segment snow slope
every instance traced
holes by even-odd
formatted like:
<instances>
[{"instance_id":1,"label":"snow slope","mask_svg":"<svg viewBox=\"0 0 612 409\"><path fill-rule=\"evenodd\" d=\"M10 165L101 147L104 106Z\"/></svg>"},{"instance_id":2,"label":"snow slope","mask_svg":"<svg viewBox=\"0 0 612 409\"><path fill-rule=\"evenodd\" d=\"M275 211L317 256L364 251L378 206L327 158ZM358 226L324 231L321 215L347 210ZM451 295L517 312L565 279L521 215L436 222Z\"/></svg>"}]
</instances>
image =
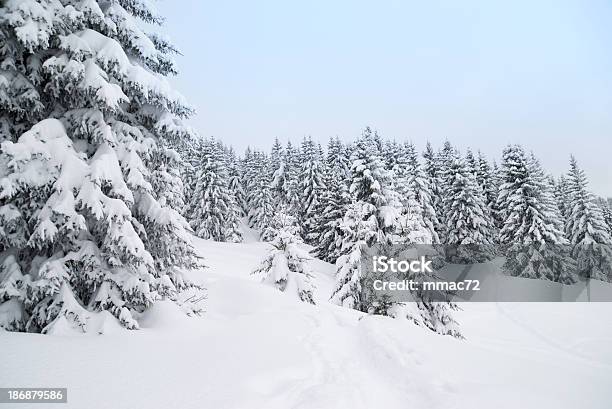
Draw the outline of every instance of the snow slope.
<instances>
[{"instance_id":1,"label":"snow slope","mask_svg":"<svg viewBox=\"0 0 612 409\"><path fill-rule=\"evenodd\" d=\"M219 243L196 240L209 268L198 277L209 289L203 318L186 318L171 302L158 304L141 319L141 331L116 330L104 335L44 335L0 332L0 387L68 387L68 404L61 407L94 409L101 408L261 409L318 408L470 408L609 408L612 403L612 352L612 303L538 303L526 304L466 303L457 315L466 341L440 336L401 320L366 315L326 303L333 284L333 265L315 261L318 306L299 302L296 297L259 283L249 274L264 256L268 244L252 241L240 244ZM47 405L34 404L40 409Z\"/></svg>"}]
</instances>

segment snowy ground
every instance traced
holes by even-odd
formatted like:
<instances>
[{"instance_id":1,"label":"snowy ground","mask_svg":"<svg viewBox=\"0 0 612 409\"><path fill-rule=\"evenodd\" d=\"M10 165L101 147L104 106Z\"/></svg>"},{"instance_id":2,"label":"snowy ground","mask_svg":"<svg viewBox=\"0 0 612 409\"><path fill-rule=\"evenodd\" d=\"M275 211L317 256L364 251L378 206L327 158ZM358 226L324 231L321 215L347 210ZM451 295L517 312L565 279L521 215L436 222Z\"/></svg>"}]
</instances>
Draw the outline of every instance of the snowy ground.
<instances>
[{"instance_id":1,"label":"snowy ground","mask_svg":"<svg viewBox=\"0 0 612 409\"><path fill-rule=\"evenodd\" d=\"M315 261L318 306L309 305L256 281L248 274L265 255L267 244L255 242L253 233L246 244L232 244L197 241L209 267L201 277L209 291L203 318L185 318L171 302L158 305L143 317L140 331L118 331L101 335L75 336L0 333L0 387L68 387L68 405L53 405L80 409L113 408L249 409L330 408L477 408L612 408L612 303L538 303L526 304L466 303L457 318L467 339L463 341L436 335L403 321L365 315L326 303L333 283L333 266ZM34 408L44 409L44 404L34 404Z\"/></svg>"}]
</instances>

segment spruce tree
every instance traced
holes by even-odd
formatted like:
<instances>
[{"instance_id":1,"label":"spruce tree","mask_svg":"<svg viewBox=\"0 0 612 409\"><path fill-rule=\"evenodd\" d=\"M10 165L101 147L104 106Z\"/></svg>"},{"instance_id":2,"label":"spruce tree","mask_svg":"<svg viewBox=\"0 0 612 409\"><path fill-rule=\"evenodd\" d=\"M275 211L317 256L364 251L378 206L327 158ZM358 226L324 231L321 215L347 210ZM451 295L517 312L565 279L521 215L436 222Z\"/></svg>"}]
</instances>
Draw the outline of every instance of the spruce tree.
<instances>
[{"instance_id":1,"label":"spruce tree","mask_svg":"<svg viewBox=\"0 0 612 409\"><path fill-rule=\"evenodd\" d=\"M492 222L483 198L482 192L476 183L475 176L467 167L463 158L456 153L446 171L446 194L444 200L444 218L446 222L446 256L448 261L456 263L472 263L490 260L493 256L492 237Z\"/></svg>"},{"instance_id":2,"label":"spruce tree","mask_svg":"<svg viewBox=\"0 0 612 409\"><path fill-rule=\"evenodd\" d=\"M285 211L288 206L288 197L287 166L285 159L286 156L280 143L277 138L276 138L272 148L270 159L270 163L272 171L272 178L270 186L274 201L274 208L278 211Z\"/></svg>"},{"instance_id":3,"label":"spruce tree","mask_svg":"<svg viewBox=\"0 0 612 409\"><path fill-rule=\"evenodd\" d=\"M234 150L231 147L228 153L228 172L229 184L228 186L230 193L234 199L236 204L239 218L247 215L247 205L245 188L245 184L242 178L244 173L242 167L244 163L237 158Z\"/></svg>"},{"instance_id":4,"label":"spruce tree","mask_svg":"<svg viewBox=\"0 0 612 409\"><path fill-rule=\"evenodd\" d=\"M323 192L321 200L319 224L320 231L314 252L318 257L334 264L340 254L340 240L341 231L339 227L350 200L347 183L348 171L348 165L344 153L344 147L338 138L333 138L329 140L326 164L326 168L324 184L326 187Z\"/></svg>"},{"instance_id":5,"label":"spruce tree","mask_svg":"<svg viewBox=\"0 0 612 409\"><path fill-rule=\"evenodd\" d=\"M72 326L86 330L89 315L93 312L107 310L126 328L139 328L135 316L163 297L180 301L179 292L193 286L183 276L183 271L199 266L198 257L191 243L186 222L172 205L180 205L180 197L168 187L176 175L176 162L168 150L179 139L190 137L192 132L180 122L193 112L163 77L177 72L171 58L176 49L160 36L144 33L141 22L155 27L163 20L142 0L114 2L84 1L45 1L23 0L5 2L0 15L0 67L0 129L4 136L0 156L0 215L3 268L0 303L10 303L13 317L11 329L48 332L59 326Z\"/></svg>"},{"instance_id":6,"label":"spruce tree","mask_svg":"<svg viewBox=\"0 0 612 409\"><path fill-rule=\"evenodd\" d=\"M588 190L588 182L584 171L580 169L573 155L570 161L570 170L568 174L568 193L569 202L566 226L565 227L567 236L570 241L571 255L577 264L577 271L580 276L588 279L591 278L606 281L612 281L612 240L608 232L601 209L596 204L593 196Z\"/></svg>"},{"instance_id":7,"label":"spruce tree","mask_svg":"<svg viewBox=\"0 0 612 409\"><path fill-rule=\"evenodd\" d=\"M262 281L272 284L281 291L286 292L294 292L302 301L315 304L313 296L314 288L311 271L309 264L313 259L304 248L304 244L296 233L297 229L281 228L270 242L272 248L268 255L257 269L252 273L262 276Z\"/></svg>"},{"instance_id":8,"label":"spruce tree","mask_svg":"<svg viewBox=\"0 0 612 409\"><path fill-rule=\"evenodd\" d=\"M418 158L418 154L414 145L410 143L406 143L403 150L405 158L406 168L406 173L403 179L406 186L406 202L405 206L409 212L414 225L408 233L414 237L408 241L414 243L437 244L441 241L435 228L440 224L434 206L431 189L427 178L424 177Z\"/></svg>"},{"instance_id":9,"label":"spruce tree","mask_svg":"<svg viewBox=\"0 0 612 409\"><path fill-rule=\"evenodd\" d=\"M513 276L542 279L567 283L573 282L572 268L573 264L568 257L567 240L563 234L559 211L554 200L551 189L538 161L532 156L527 158L521 146L512 145L504 149L501 173L503 182L500 187L497 205L501 212L504 224L500 232L500 242L506 249L506 260L503 269Z\"/></svg>"},{"instance_id":10,"label":"spruce tree","mask_svg":"<svg viewBox=\"0 0 612 409\"><path fill-rule=\"evenodd\" d=\"M603 217L606 224L607 225L609 234L612 234L612 208L610 205L609 201L601 197L597 199L597 203L600 207L601 208Z\"/></svg>"},{"instance_id":11,"label":"spruce tree","mask_svg":"<svg viewBox=\"0 0 612 409\"><path fill-rule=\"evenodd\" d=\"M567 178L562 174L555 183L553 194L560 212L562 218L565 223L568 217L568 205L569 201L568 192L568 183Z\"/></svg>"},{"instance_id":12,"label":"spruce tree","mask_svg":"<svg viewBox=\"0 0 612 409\"><path fill-rule=\"evenodd\" d=\"M448 221L445 219L446 215L445 202L449 189L449 176L450 168L455 158L458 154L455 148L451 145L449 141L445 141L443 148L436 153L434 157L435 167L437 171L439 187L439 203L440 209L436 208L436 213L438 217L439 221L438 229L436 230L442 244L448 244L448 236L447 232L448 228Z\"/></svg>"},{"instance_id":13,"label":"spruce tree","mask_svg":"<svg viewBox=\"0 0 612 409\"><path fill-rule=\"evenodd\" d=\"M384 295L377 294L372 291L373 272L364 271L363 256L367 248L382 248L384 255L410 245L408 238L402 236L405 232L402 211L403 207L398 194L393 188L397 185L393 173L385 169L385 163L378 153L377 144L370 131L366 129L361 139L354 145L351 169L351 185L350 190L353 202L347 206L345 217L340 225L341 235L341 256L337 259L336 268L337 285L332 296L332 301L341 305L377 314L396 316L406 304L394 302ZM450 311L457 308L452 303L427 300L417 293L415 301L418 311L418 322L439 333L461 337ZM409 314L405 314L408 319L416 318Z\"/></svg>"},{"instance_id":14,"label":"spruce tree","mask_svg":"<svg viewBox=\"0 0 612 409\"><path fill-rule=\"evenodd\" d=\"M393 185L392 175L385 169L384 163L379 153L378 144L370 129L366 128L362 136L356 143L351 159L351 179L350 192L353 202L348 208L340 228L342 232L342 254L336 262L336 273L337 283L332 296L332 301L337 304L365 311L369 309L368 300L363 299L361 283L363 279L360 262L362 247L380 244L391 244L399 241L398 234L401 228L401 205L397 193L392 189Z\"/></svg>"},{"instance_id":15,"label":"spruce tree","mask_svg":"<svg viewBox=\"0 0 612 409\"><path fill-rule=\"evenodd\" d=\"M301 165L298 150L294 148L289 140L285 149L285 155L284 162L286 165L285 173L286 183L286 192L287 214L297 218L301 208L300 177L300 169Z\"/></svg>"},{"instance_id":16,"label":"spruce tree","mask_svg":"<svg viewBox=\"0 0 612 409\"><path fill-rule=\"evenodd\" d=\"M318 241L317 227L319 224L321 196L325 187L323 181L323 168L321 159L321 155L317 146L310 138L305 138L302 143L300 156L301 160L300 183L301 206L300 219L303 236L307 244L314 244Z\"/></svg>"},{"instance_id":17,"label":"spruce tree","mask_svg":"<svg viewBox=\"0 0 612 409\"><path fill-rule=\"evenodd\" d=\"M493 220L496 232L501 228L502 222L499 217L496 205L499 191L499 179L497 166L492 167L482 153L479 150L476 160L476 181L484 195L485 203Z\"/></svg>"},{"instance_id":18,"label":"spruce tree","mask_svg":"<svg viewBox=\"0 0 612 409\"><path fill-rule=\"evenodd\" d=\"M213 141L209 140L204 143L201 157L202 163L199 167L195 188L188 209L190 225L197 236L206 239L225 242L241 242L238 217L239 212L236 202L229 189L229 179L223 156L223 148L219 146Z\"/></svg>"},{"instance_id":19,"label":"spruce tree","mask_svg":"<svg viewBox=\"0 0 612 409\"><path fill-rule=\"evenodd\" d=\"M457 155L457 150L449 141L445 141L442 148L438 152L436 156L438 162L438 166L440 170L440 174L442 179L442 186L447 186L448 184L449 171L454 162Z\"/></svg>"},{"instance_id":20,"label":"spruce tree","mask_svg":"<svg viewBox=\"0 0 612 409\"><path fill-rule=\"evenodd\" d=\"M469 147L466 152L465 159L465 163L468 171L473 174L478 183L478 174L479 166L477 160L472 151Z\"/></svg>"},{"instance_id":21,"label":"spruce tree","mask_svg":"<svg viewBox=\"0 0 612 409\"><path fill-rule=\"evenodd\" d=\"M261 152L254 152L251 159L250 172L254 176L249 176L249 182L248 187L249 193L249 212L248 217L250 225L260 231L262 241L268 241L274 238L273 222L274 214L274 201L270 184L271 176L270 165L268 156Z\"/></svg>"},{"instance_id":22,"label":"spruce tree","mask_svg":"<svg viewBox=\"0 0 612 409\"><path fill-rule=\"evenodd\" d=\"M443 187L442 170L436 154L429 142L428 142L422 156L424 160L423 169L424 177L430 190L432 204L436 217L436 221L434 225L434 230L438 236L438 240L441 240L444 229L441 218L443 217Z\"/></svg>"},{"instance_id":23,"label":"spruce tree","mask_svg":"<svg viewBox=\"0 0 612 409\"><path fill-rule=\"evenodd\" d=\"M244 195L245 203L245 208L248 225L253 228L253 211L252 213L254 197L256 190L255 188L258 181L257 179L259 170L255 152L249 147L246 148L244 155L241 159L241 178L244 182L245 196Z\"/></svg>"},{"instance_id":24,"label":"spruce tree","mask_svg":"<svg viewBox=\"0 0 612 409\"><path fill-rule=\"evenodd\" d=\"M184 167L183 160L178 152L173 149L167 148L162 148L157 150L152 158L153 170L151 175L153 190L158 193L158 200L160 205L170 207L180 212L184 211L185 205L185 189L180 170Z\"/></svg>"}]
</instances>

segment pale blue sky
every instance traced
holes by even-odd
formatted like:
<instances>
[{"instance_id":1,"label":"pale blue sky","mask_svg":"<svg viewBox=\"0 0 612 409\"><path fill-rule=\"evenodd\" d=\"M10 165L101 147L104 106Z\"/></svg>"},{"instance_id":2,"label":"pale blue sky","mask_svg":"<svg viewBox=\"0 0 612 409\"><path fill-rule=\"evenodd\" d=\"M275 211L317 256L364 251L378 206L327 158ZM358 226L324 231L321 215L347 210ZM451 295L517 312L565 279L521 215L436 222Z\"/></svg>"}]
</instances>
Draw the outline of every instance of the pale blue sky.
<instances>
[{"instance_id":1,"label":"pale blue sky","mask_svg":"<svg viewBox=\"0 0 612 409\"><path fill-rule=\"evenodd\" d=\"M428 139L439 147L446 138L463 149L470 146L498 159L504 145L516 141L535 151L549 171L558 174L566 170L570 153L574 153L590 177L592 189L601 194L612 195L612 86L612 2L608 1L403 1L318 0L302 1L231 1L161 0L157 6L168 19L164 30L185 54L178 59L181 74L173 81L199 113L191 122L203 136L213 135L240 149L250 145L268 149L274 137L298 141L306 134L325 142L330 135L353 140L367 124L379 130L382 135L400 140L411 139L422 149Z\"/></svg>"}]
</instances>

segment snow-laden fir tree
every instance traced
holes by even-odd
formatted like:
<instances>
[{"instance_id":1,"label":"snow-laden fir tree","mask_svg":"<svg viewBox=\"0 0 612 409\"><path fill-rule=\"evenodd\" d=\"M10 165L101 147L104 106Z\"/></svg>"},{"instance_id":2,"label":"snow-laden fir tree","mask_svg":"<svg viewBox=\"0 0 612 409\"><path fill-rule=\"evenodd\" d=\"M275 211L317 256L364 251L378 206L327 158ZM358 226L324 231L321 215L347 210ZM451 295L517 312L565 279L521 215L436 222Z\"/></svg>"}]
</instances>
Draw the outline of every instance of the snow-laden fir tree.
<instances>
[{"instance_id":1,"label":"snow-laden fir tree","mask_svg":"<svg viewBox=\"0 0 612 409\"><path fill-rule=\"evenodd\" d=\"M270 165L272 170L274 171L279 168L284 156L283 149L281 144L277 137L275 138L271 149L270 158Z\"/></svg>"},{"instance_id":2,"label":"snow-laden fir tree","mask_svg":"<svg viewBox=\"0 0 612 409\"><path fill-rule=\"evenodd\" d=\"M474 174L467 167L464 159L456 152L446 171L446 193L444 199L444 218L446 225L445 231L446 237L446 257L448 261L455 263L464 263L468 264L490 260L493 256L493 227L490 215L484 202L482 190L477 186Z\"/></svg>"},{"instance_id":3,"label":"snow-laden fir tree","mask_svg":"<svg viewBox=\"0 0 612 409\"><path fill-rule=\"evenodd\" d=\"M466 151L465 159L465 163L467 170L471 173L472 173L476 180L477 180L478 172L478 163L475 156L470 148L469 147Z\"/></svg>"},{"instance_id":4,"label":"snow-laden fir tree","mask_svg":"<svg viewBox=\"0 0 612 409\"><path fill-rule=\"evenodd\" d=\"M373 146L376 150L376 154L382 156L383 154L384 146L384 142L382 138L375 129L373 132L372 130L368 125L363 132L368 133L372 135L372 140L373 138L374 144Z\"/></svg>"},{"instance_id":5,"label":"snow-laden fir tree","mask_svg":"<svg viewBox=\"0 0 612 409\"><path fill-rule=\"evenodd\" d=\"M360 139L356 142L351 159L351 179L350 192L353 203L349 205L343 221L340 226L342 233L341 255L336 261L336 273L337 283L332 295L332 302L340 305L365 311L369 309L371 300L363 300L361 282L363 278L360 261L363 246L371 246L377 244L391 244L399 241L398 233L401 228L401 205L397 193L392 189L393 185L392 174L385 169L384 163L378 152L378 145L370 129L367 128Z\"/></svg>"},{"instance_id":6,"label":"snow-laden fir tree","mask_svg":"<svg viewBox=\"0 0 612 409\"><path fill-rule=\"evenodd\" d=\"M253 196L255 192L254 188L257 182L256 178L259 172L258 167L259 165L256 160L255 156L255 152L252 151L250 147L247 147L243 155L240 160L241 164L240 168L245 194L244 201L245 199L245 209L248 222L250 227L252 227L251 213L250 210L252 207Z\"/></svg>"},{"instance_id":7,"label":"snow-laden fir tree","mask_svg":"<svg viewBox=\"0 0 612 409\"><path fill-rule=\"evenodd\" d=\"M185 203L185 190L180 170L183 168L183 160L178 152L173 149L163 147L155 151L151 161L153 168L151 175L153 190L158 193L158 200L160 205L170 207L180 212L184 211Z\"/></svg>"},{"instance_id":8,"label":"snow-laden fir tree","mask_svg":"<svg viewBox=\"0 0 612 409\"><path fill-rule=\"evenodd\" d=\"M249 194L249 212L248 217L250 225L261 232L261 240L268 241L272 239L274 230L273 225L274 211L274 201L270 184L271 174L269 160L268 156L261 152L254 152L252 159L253 165L253 176L249 176L250 178L247 187Z\"/></svg>"},{"instance_id":9,"label":"snow-laden fir tree","mask_svg":"<svg viewBox=\"0 0 612 409\"><path fill-rule=\"evenodd\" d=\"M449 335L458 338L463 338L459 329L459 325L453 316L453 312L460 309L456 303L446 301L442 301L421 290L411 292L412 302L395 303L387 306L388 310L388 315L395 317L404 317L417 325L426 327L430 330L443 335ZM415 255L422 252L422 246L414 247L406 244L402 246L395 246L389 250L385 250L385 254L400 260L408 258L413 258L401 254L406 251ZM436 273L416 272L409 272L405 274L401 274L396 278L420 282L430 282L439 279Z\"/></svg>"},{"instance_id":10,"label":"snow-laden fir tree","mask_svg":"<svg viewBox=\"0 0 612 409\"><path fill-rule=\"evenodd\" d=\"M313 259L305 248L304 244L297 234L296 223L289 221L290 216L282 215L281 218L285 219L286 224L278 229L274 237L270 242L272 248L262 264L252 273L262 276L262 281L273 285L281 291L289 293L295 293L302 301L314 304L312 277L310 263Z\"/></svg>"},{"instance_id":11,"label":"snow-laden fir tree","mask_svg":"<svg viewBox=\"0 0 612 409\"><path fill-rule=\"evenodd\" d=\"M445 201L448 190L448 185L449 171L454 159L457 154L455 149L449 141L445 141L443 147L433 155L432 164L428 164L428 158L429 154L425 157L426 163L426 168L435 169L435 174L438 194L438 197L434 196L434 206L439 222L436 231L442 244L446 244L448 240L447 233L447 222L445 219Z\"/></svg>"},{"instance_id":12,"label":"snow-laden fir tree","mask_svg":"<svg viewBox=\"0 0 612 409\"><path fill-rule=\"evenodd\" d=\"M403 223L404 228L403 241L409 245L415 244L421 245L411 249L417 253L425 251L433 261L435 266L444 260L439 256L437 247L424 247L423 244L436 244L440 242L436 227L440 225L434 206L430 181L440 183L435 171L436 163L429 163L432 178L426 176L421 169L416 148L412 143L405 143L403 146L401 163L405 163L405 170L400 173L400 180L396 181L397 185L405 184L406 188L402 196L405 210L407 214ZM392 306L389 314L395 316L404 316L418 325L422 325L435 332L445 335L462 338L458 324L452 316L452 311L459 309L454 303L428 299L424 292L413 293L416 312L403 303ZM412 280L431 281L435 278L423 273L419 276L413 275L405 279ZM433 155L433 151L428 143L424 157L427 164L428 150Z\"/></svg>"},{"instance_id":13,"label":"snow-laden fir tree","mask_svg":"<svg viewBox=\"0 0 612 409\"><path fill-rule=\"evenodd\" d=\"M302 234L306 242L310 244L316 244L318 239L317 228L321 214L319 205L323 191L325 188L323 181L323 167L322 158L318 148L311 138L304 138L301 147L300 157L301 161L300 182L301 208L300 217L300 221L302 229Z\"/></svg>"},{"instance_id":14,"label":"snow-laden fir tree","mask_svg":"<svg viewBox=\"0 0 612 409\"><path fill-rule=\"evenodd\" d=\"M245 182L246 199L247 209L247 218L250 227L256 227L254 218L257 212L257 207L255 204L256 197L259 193L262 186L267 186L269 189L269 179L267 160L262 152L252 150L247 148L244 155L243 162L243 174L242 178Z\"/></svg>"},{"instance_id":15,"label":"snow-laden fir tree","mask_svg":"<svg viewBox=\"0 0 612 409\"><path fill-rule=\"evenodd\" d=\"M497 231L502 227L502 222L498 214L498 210L496 206L499 192L499 179L497 167L492 167L482 152L479 151L476 159L476 181L481 190L483 191L485 203L493 220L493 223L495 227L495 236L497 236Z\"/></svg>"},{"instance_id":16,"label":"snow-laden fir tree","mask_svg":"<svg viewBox=\"0 0 612 409\"><path fill-rule=\"evenodd\" d=\"M348 147L343 144L338 137L330 138L328 145L326 160L327 167L331 169L331 173L337 176L341 182L346 184L348 187L348 179L350 175L350 156L347 156L347 151Z\"/></svg>"},{"instance_id":17,"label":"snow-laden fir tree","mask_svg":"<svg viewBox=\"0 0 612 409\"><path fill-rule=\"evenodd\" d=\"M201 157L202 162L197 171L195 188L187 208L187 213L190 225L197 236L206 239L225 242L240 242L242 238L239 228L239 209L229 188L229 178L226 167L226 162L223 157L223 147L211 140L206 140L202 146Z\"/></svg>"},{"instance_id":18,"label":"snow-laden fir tree","mask_svg":"<svg viewBox=\"0 0 612 409\"><path fill-rule=\"evenodd\" d=\"M413 246L400 234L405 234L401 203L398 194L393 188L396 184L393 173L384 168L385 164L377 153L377 145L370 131L366 128L363 137L354 145L351 170L351 191L354 201L348 205L346 214L340 226L342 243L342 253L336 263L338 281L332 297L332 301L345 306L376 314L381 314L408 318L436 332L460 337L456 322L451 315L451 311L456 308L455 304L424 299L421 294L416 294L415 303L415 311L409 310L409 304L398 303L385 296L372 291L371 283L374 277L370 271L365 271L364 252L370 250L375 246L382 249L381 254L388 254L404 246ZM393 165L394 160L388 160L388 164Z\"/></svg>"},{"instance_id":19,"label":"snow-laden fir tree","mask_svg":"<svg viewBox=\"0 0 612 409\"><path fill-rule=\"evenodd\" d=\"M238 213L240 217L246 216L247 212L246 192L245 191L244 182L242 178L243 174L242 165L243 163L237 157L234 150L230 148L227 154L227 167L229 182L228 187L231 195L234 199L237 207Z\"/></svg>"},{"instance_id":20,"label":"snow-laden fir tree","mask_svg":"<svg viewBox=\"0 0 612 409\"><path fill-rule=\"evenodd\" d=\"M274 206L276 210L286 212L288 205L288 196L287 165L285 161L286 156L278 139L275 138L270 158L271 158L270 163L272 171L272 178L270 186L274 201Z\"/></svg>"},{"instance_id":21,"label":"snow-laden fir tree","mask_svg":"<svg viewBox=\"0 0 612 409\"><path fill-rule=\"evenodd\" d=\"M433 237L424 220L424 210L417 196L419 192L420 188L419 184L424 181L420 177L418 163L410 163L416 156L416 151L410 150L414 147L409 144L400 144L395 141L385 143L384 156L386 168L392 175L393 188L397 193L402 206L402 224L401 235L404 242L411 243L433 243ZM413 157L409 156L414 153Z\"/></svg>"},{"instance_id":22,"label":"snow-laden fir tree","mask_svg":"<svg viewBox=\"0 0 612 409\"><path fill-rule=\"evenodd\" d=\"M570 162L570 170L568 174L567 191L569 202L567 210L566 234L570 242L572 258L577 262L577 273L582 277L608 281L612 281L612 240L606 226L601 209L595 202L593 196L588 189L588 183L585 173L578 165L573 155Z\"/></svg>"},{"instance_id":23,"label":"snow-laden fir tree","mask_svg":"<svg viewBox=\"0 0 612 409\"><path fill-rule=\"evenodd\" d=\"M405 183L406 189L406 196L405 208L408 209L408 220L412 220L414 227L407 232L410 243L434 244L441 242L435 227L440 224L435 210L430 186L421 169L416 148L412 143L405 143L403 149L403 155L405 156L406 170L402 178L403 182L397 181L397 184ZM420 227L422 223L424 230Z\"/></svg>"},{"instance_id":24,"label":"snow-laden fir tree","mask_svg":"<svg viewBox=\"0 0 612 409\"><path fill-rule=\"evenodd\" d=\"M612 208L610 205L609 201L603 198L600 197L596 199L597 204L598 204L602 211L603 218L608 228L609 235L610 234L612 234Z\"/></svg>"},{"instance_id":25,"label":"snow-laden fir tree","mask_svg":"<svg viewBox=\"0 0 612 409\"><path fill-rule=\"evenodd\" d=\"M341 234L340 226L350 200L347 183L348 175L348 162L345 156L345 150L343 145L338 138L333 138L329 140L326 162L326 170L324 173L325 178L323 182L326 187L323 192L321 199L319 223L319 234L314 253L318 257L326 261L334 263L340 254Z\"/></svg>"},{"instance_id":26,"label":"snow-laden fir tree","mask_svg":"<svg viewBox=\"0 0 612 409\"><path fill-rule=\"evenodd\" d=\"M367 242L372 240L374 231L378 228L376 218L372 216L372 209L369 203L361 201L350 203L347 207L345 214L339 225L340 234L337 236L340 240L337 245L340 249L339 256L336 261L336 286L330 300L339 305L360 310L367 310L367 303L363 300L362 275L362 256L366 246L371 245Z\"/></svg>"},{"instance_id":27,"label":"snow-laden fir tree","mask_svg":"<svg viewBox=\"0 0 612 409\"><path fill-rule=\"evenodd\" d=\"M569 202L568 191L568 183L567 179L565 175L561 175L555 183L554 189L553 193L562 218L566 222L568 215L568 206Z\"/></svg>"},{"instance_id":28,"label":"snow-laden fir tree","mask_svg":"<svg viewBox=\"0 0 612 409\"><path fill-rule=\"evenodd\" d=\"M191 201L197 178L197 173L201 164L201 156L203 140L200 138L195 138L191 144L184 146L180 153L182 158L181 177L183 182L184 200L183 214L185 214L187 204Z\"/></svg>"},{"instance_id":29,"label":"snow-laden fir tree","mask_svg":"<svg viewBox=\"0 0 612 409\"><path fill-rule=\"evenodd\" d=\"M288 141L285 149L284 162L286 165L285 171L286 189L286 202L287 206L286 213L297 219L301 208L301 194L300 171L301 165L298 150Z\"/></svg>"},{"instance_id":30,"label":"snow-laden fir tree","mask_svg":"<svg viewBox=\"0 0 612 409\"><path fill-rule=\"evenodd\" d=\"M395 140L391 141L386 139L383 143L383 147L381 156L385 164L385 169L392 172L396 173L393 169L398 167L398 163L401 161L402 151L402 145ZM400 177L396 174L394 174L394 179Z\"/></svg>"},{"instance_id":31,"label":"snow-laden fir tree","mask_svg":"<svg viewBox=\"0 0 612 409\"><path fill-rule=\"evenodd\" d=\"M440 219L441 219L443 211L443 187L442 170L435 151L429 142L428 142L425 150L422 155L424 161L423 168L424 177L430 190L432 204L437 221L434 226L434 230L438 235L438 239L441 240L441 234L444 230Z\"/></svg>"},{"instance_id":32,"label":"snow-laden fir tree","mask_svg":"<svg viewBox=\"0 0 612 409\"><path fill-rule=\"evenodd\" d=\"M172 57L175 48L161 36L143 32L140 22L158 26L162 19L143 1L10 0L5 2L0 13L0 127L3 138L0 157L0 266L0 304L9 306L11 321L0 324L11 329L47 332L65 326L87 328L88 316L93 312L106 310L127 328L138 328L135 316L163 297L180 300L179 292L193 286L183 276L183 270L197 267L198 258L191 244L186 221L171 205L181 201L167 187L176 174L166 148L191 133L179 121L193 112L163 77L176 72ZM152 169L162 163L166 174L156 173Z\"/></svg>"},{"instance_id":33,"label":"snow-laden fir tree","mask_svg":"<svg viewBox=\"0 0 612 409\"><path fill-rule=\"evenodd\" d=\"M500 242L505 247L506 259L503 269L510 275L527 278L544 279L566 283L573 283L573 264L568 255L568 242L563 233L559 210L555 202L551 188L537 160L533 155L528 157L519 145L511 145L504 149L501 172L502 179L497 204L502 211L504 224L500 232Z\"/></svg>"}]
</instances>

